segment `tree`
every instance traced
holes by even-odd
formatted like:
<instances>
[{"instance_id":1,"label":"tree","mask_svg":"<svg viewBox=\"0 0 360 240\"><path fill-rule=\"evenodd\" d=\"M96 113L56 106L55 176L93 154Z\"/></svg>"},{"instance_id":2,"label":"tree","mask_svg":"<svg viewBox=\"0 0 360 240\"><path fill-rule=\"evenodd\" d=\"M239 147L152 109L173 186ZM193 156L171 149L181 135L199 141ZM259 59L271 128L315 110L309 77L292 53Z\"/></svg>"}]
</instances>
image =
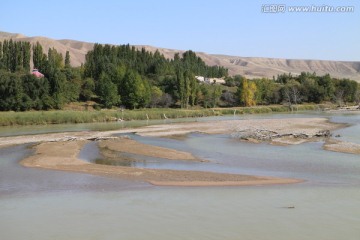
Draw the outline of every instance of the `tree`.
<instances>
[{"instance_id":1,"label":"tree","mask_svg":"<svg viewBox=\"0 0 360 240\"><path fill-rule=\"evenodd\" d=\"M17 111L21 110L22 103L23 91L20 77L16 74L4 71L0 71L0 110L4 111L13 110Z\"/></svg>"},{"instance_id":2,"label":"tree","mask_svg":"<svg viewBox=\"0 0 360 240\"><path fill-rule=\"evenodd\" d=\"M163 93L160 88L156 86L152 86L151 89L151 98L150 105L151 107L155 107L159 106L160 103L162 99Z\"/></svg>"},{"instance_id":3,"label":"tree","mask_svg":"<svg viewBox=\"0 0 360 240\"><path fill-rule=\"evenodd\" d=\"M93 79L91 78L86 78L83 82L81 87L80 94L80 99L87 101L91 100L94 96L95 87L95 83Z\"/></svg>"},{"instance_id":4,"label":"tree","mask_svg":"<svg viewBox=\"0 0 360 240\"><path fill-rule=\"evenodd\" d=\"M65 74L58 69L55 69L53 73L51 75L49 79L50 87L50 92L54 102L54 107L60 110L67 101L66 96L66 85L67 83Z\"/></svg>"},{"instance_id":5,"label":"tree","mask_svg":"<svg viewBox=\"0 0 360 240\"><path fill-rule=\"evenodd\" d=\"M65 60L65 68L70 68L71 67L70 60L70 56L69 51L66 51Z\"/></svg>"},{"instance_id":6,"label":"tree","mask_svg":"<svg viewBox=\"0 0 360 240\"><path fill-rule=\"evenodd\" d=\"M239 87L238 88L237 94L239 97L240 102L245 106L252 106L256 105L255 95L257 90L256 85L255 83L250 81L245 78L243 78L241 83Z\"/></svg>"},{"instance_id":7,"label":"tree","mask_svg":"<svg viewBox=\"0 0 360 240\"><path fill-rule=\"evenodd\" d=\"M3 44L4 43L0 42L0 69L3 69Z\"/></svg>"},{"instance_id":8,"label":"tree","mask_svg":"<svg viewBox=\"0 0 360 240\"><path fill-rule=\"evenodd\" d=\"M336 82L336 84L337 93L343 91L343 100L345 104L348 102L354 102L358 84L357 82L347 79L342 79Z\"/></svg>"},{"instance_id":9,"label":"tree","mask_svg":"<svg viewBox=\"0 0 360 240\"><path fill-rule=\"evenodd\" d=\"M213 85L212 89L211 98L211 107L215 107L217 106L221 96L221 89L219 85Z\"/></svg>"},{"instance_id":10,"label":"tree","mask_svg":"<svg viewBox=\"0 0 360 240\"><path fill-rule=\"evenodd\" d=\"M31 46L30 42L23 42L22 45L22 54L23 62L23 66L22 66L25 71L28 72L30 71L30 67L31 51Z\"/></svg>"},{"instance_id":11,"label":"tree","mask_svg":"<svg viewBox=\"0 0 360 240\"><path fill-rule=\"evenodd\" d=\"M206 108L211 107L209 108L215 107L218 105L221 95L221 89L219 85L214 85L216 84L211 85L207 84L201 84L200 87L200 89L197 95L198 103L204 105L202 106Z\"/></svg>"},{"instance_id":12,"label":"tree","mask_svg":"<svg viewBox=\"0 0 360 240\"><path fill-rule=\"evenodd\" d=\"M323 90L323 97L322 101L330 101L334 98L335 92L335 86L334 82L331 78L329 74L327 74L323 76L318 78L318 84Z\"/></svg>"},{"instance_id":13,"label":"tree","mask_svg":"<svg viewBox=\"0 0 360 240\"><path fill-rule=\"evenodd\" d=\"M172 105L173 104L173 100L171 95L167 93L164 93L161 97L159 104L161 106L166 108Z\"/></svg>"},{"instance_id":14,"label":"tree","mask_svg":"<svg viewBox=\"0 0 360 240\"><path fill-rule=\"evenodd\" d=\"M358 86L357 87L355 95L355 101L359 106L360 108L360 83L356 85Z\"/></svg>"},{"instance_id":15,"label":"tree","mask_svg":"<svg viewBox=\"0 0 360 240\"><path fill-rule=\"evenodd\" d=\"M335 93L335 102L339 105L337 106L342 107L344 102L344 90L342 89L337 89Z\"/></svg>"},{"instance_id":16,"label":"tree","mask_svg":"<svg viewBox=\"0 0 360 240\"><path fill-rule=\"evenodd\" d=\"M43 63L44 58L43 55L44 55L42 46L38 41L33 47L33 60L34 68L38 68L41 71L43 71L44 61Z\"/></svg>"},{"instance_id":17,"label":"tree","mask_svg":"<svg viewBox=\"0 0 360 240\"><path fill-rule=\"evenodd\" d=\"M9 47L8 41L4 41L3 44L3 49L2 64L2 68L8 71L10 70L9 65L10 58Z\"/></svg>"},{"instance_id":18,"label":"tree","mask_svg":"<svg viewBox=\"0 0 360 240\"><path fill-rule=\"evenodd\" d=\"M111 82L110 78L107 74L103 73L101 73L97 88L98 95L102 104L107 108L110 108L119 104L120 102L120 97L117 90L117 86L113 83Z\"/></svg>"},{"instance_id":19,"label":"tree","mask_svg":"<svg viewBox=\"0 0 360 240\"><path fill-rule=\"evenodd\" d=\"M150 91L149 86L146 81L143 80L140 75L136 71L132 70L128 70L122 82L122 86L120 94L121 95L123 104L127 107L132 109L141 107L145 107L148 103L150 99L150 95L149 93Z\"/></svg>"},{"instance_id":20,"label":"tree","mask_svg":"<svg viewBox=\"0 0 360 240\"><path fill-rule=\"evenodd\" d=\"M221 95L221 100L225 102L225 106L230 107L234 106L237 101L236 100L233 92L231 92L228 90L224 90Z\"/></svg>"},{"instance_id":21,"label":"tree","mask_svg":"<svg viewBox=\"0 0 360 240\"><path fill-rule=\"evenodd\" d=\"M58 51L54 48L49 48L48 53L48 57L47 55L48 61L48 65L50 68L61 69L64 67L63 58L62 54L57 52Z\"/></svg>"},{"instance_id":22,"label":"tree","mask_svg":"<svg viewBox=\"0 0 360 240\"><path fill-rule=\"evenodd\" d=\"M23 98L28 100L28 102L23 106L27 106L25 110L33 109L40 110L45 110L53 107L53 103L49 100L50 96L49 95L49 84L47 79L45 78L37 78L31 74L27 74L27 75L22 76L22 83L23 93L29 98Z\"/></svg>"},{"instance_id":23,"label":"tree","mask_svg":"<svg viewBox=\"0 0 360 240\"><path fill-rule=\"evenodd\" d=\"M185 79L183 71L180 69L179 69L176 74L177 86L178 94L181 108L187 108L188 104L188 95L189 95L188 91L189 87L187 85L189 82Z\"/></svg>"},{"instance_id":24,"label":"tree","mask_svg":"<svg viewBox=\"0 0 360 240\"><path fill-rule=\"evenodd\" d=\"M283 100L287 102L288 106L292 109L292 104L296 105L300 102L302 97L301 98L300 90L299 90L301 85L300 83L294 80L289 80L282 90L283 94Z\"/></svg>"}]
</instances>

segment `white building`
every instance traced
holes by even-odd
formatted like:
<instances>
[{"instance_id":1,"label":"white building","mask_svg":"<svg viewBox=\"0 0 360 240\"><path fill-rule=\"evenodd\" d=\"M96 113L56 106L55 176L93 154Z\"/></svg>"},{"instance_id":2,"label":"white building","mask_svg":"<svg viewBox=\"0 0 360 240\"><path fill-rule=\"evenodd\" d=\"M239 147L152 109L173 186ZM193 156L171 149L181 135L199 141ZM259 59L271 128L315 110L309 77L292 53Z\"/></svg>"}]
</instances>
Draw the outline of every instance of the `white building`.
<instances>
[{"instance_id":1,"label":"white building","mask_svg":"<svg viewBox=\"0 0 360 240\"><path fill-rule=\"evenodd\" d=\"M199 82L203 82L209 84L225 84L225 80L222 78L206 78L202 76L195 76L195 77Z\"/></svg>"}]
</instances>

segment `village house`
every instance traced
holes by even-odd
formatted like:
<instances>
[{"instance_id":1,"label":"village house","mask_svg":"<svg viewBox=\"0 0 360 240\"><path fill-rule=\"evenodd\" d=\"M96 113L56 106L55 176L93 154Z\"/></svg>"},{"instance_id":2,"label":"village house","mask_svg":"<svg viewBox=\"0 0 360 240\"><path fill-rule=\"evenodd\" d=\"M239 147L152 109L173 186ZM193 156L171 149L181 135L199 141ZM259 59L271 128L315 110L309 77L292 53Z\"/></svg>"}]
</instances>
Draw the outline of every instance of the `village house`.
<instances>
[{"instance_id":1,"label":"village house","mask_svg":"<svg viewBox=\"0 0 360 240\"><path fill-rule=\"evenodd\" d=\"M199 82L203 82L209 84L225 84L225 80L222 78L206 78L202 76L195 76L195 77Z\"/></svg>"},{"instance_id":2,"label":"village house","mask_svg":"<svg viewBox=\"0 0 360 240\"><path fill-rule=\"evenodd\" d=\"M38 78L42 78L45 76L43 74L38 71L38 69L33 69L31 73L33 75Z\"/></svg>"}]
</instances>

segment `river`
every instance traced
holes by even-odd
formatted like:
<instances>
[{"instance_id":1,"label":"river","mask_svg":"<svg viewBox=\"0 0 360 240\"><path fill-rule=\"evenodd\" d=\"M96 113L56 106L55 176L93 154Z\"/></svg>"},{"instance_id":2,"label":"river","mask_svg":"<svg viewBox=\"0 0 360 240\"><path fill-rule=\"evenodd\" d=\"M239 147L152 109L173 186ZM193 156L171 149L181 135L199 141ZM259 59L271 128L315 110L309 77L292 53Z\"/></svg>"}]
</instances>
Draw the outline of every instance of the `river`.
<instances>
[{"instance_id":1,"label":"river","mask_svg":"<svg viewBox=\"0 0 360 240\"><path fill-rule=\"evenodd\" d=\"M296 178L305 179L304 183L288 185L240 187L159 187L140 182L129 182L121 180L83 174L46 170L24 168L17 163L32 151L25 145L0 149L0 238L8 240L17 239L32 239L36 240L55 239L160 239L245 239L269 240L290 239L358 240L360 235L360 156L326 151L322 149L322 143L309 143L293 146L276 146L265 144L253 144L241 142L222 135L191 134L185 139L174 139L130 136L140 142L188 151L200 157L211 161L207 163L187 163L180 161L170 163L159 159L144 159L133 165L142 167L198 170ZM341 134L340 139L359 143L360 125L360 114L351 114L299 113L301 114L284 114L237 116L236 118L326 117L335 122L350 123L349 127L338 130L333 134ZM124 126L93 125L70 125L28 129L0 128L1 136L72 130L116 129ZM231 119L233 116L190 120L204 121L218 119ZM140 122L136 125L149 124L145 122Z\"/></svg>"}]
</instances>

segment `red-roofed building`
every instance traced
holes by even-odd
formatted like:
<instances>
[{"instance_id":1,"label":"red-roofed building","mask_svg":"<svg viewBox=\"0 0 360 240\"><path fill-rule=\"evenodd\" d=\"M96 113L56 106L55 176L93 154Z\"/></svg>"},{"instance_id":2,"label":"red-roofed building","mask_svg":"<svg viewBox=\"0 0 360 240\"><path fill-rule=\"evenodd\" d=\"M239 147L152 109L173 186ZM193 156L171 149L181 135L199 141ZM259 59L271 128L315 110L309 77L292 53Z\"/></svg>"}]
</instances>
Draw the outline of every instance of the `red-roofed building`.
<instances>
[{"instance_id":1,"label":"red-roofed building","mask_svg":"<svg viewBox=\"0 0 360 240\"><path fill-rule=\"evenodd\" d=\"M38 78L42 78L45 76L43 74L38 71L38 69L33 69L31 74Z\"/></svg>"}]
</instances>

